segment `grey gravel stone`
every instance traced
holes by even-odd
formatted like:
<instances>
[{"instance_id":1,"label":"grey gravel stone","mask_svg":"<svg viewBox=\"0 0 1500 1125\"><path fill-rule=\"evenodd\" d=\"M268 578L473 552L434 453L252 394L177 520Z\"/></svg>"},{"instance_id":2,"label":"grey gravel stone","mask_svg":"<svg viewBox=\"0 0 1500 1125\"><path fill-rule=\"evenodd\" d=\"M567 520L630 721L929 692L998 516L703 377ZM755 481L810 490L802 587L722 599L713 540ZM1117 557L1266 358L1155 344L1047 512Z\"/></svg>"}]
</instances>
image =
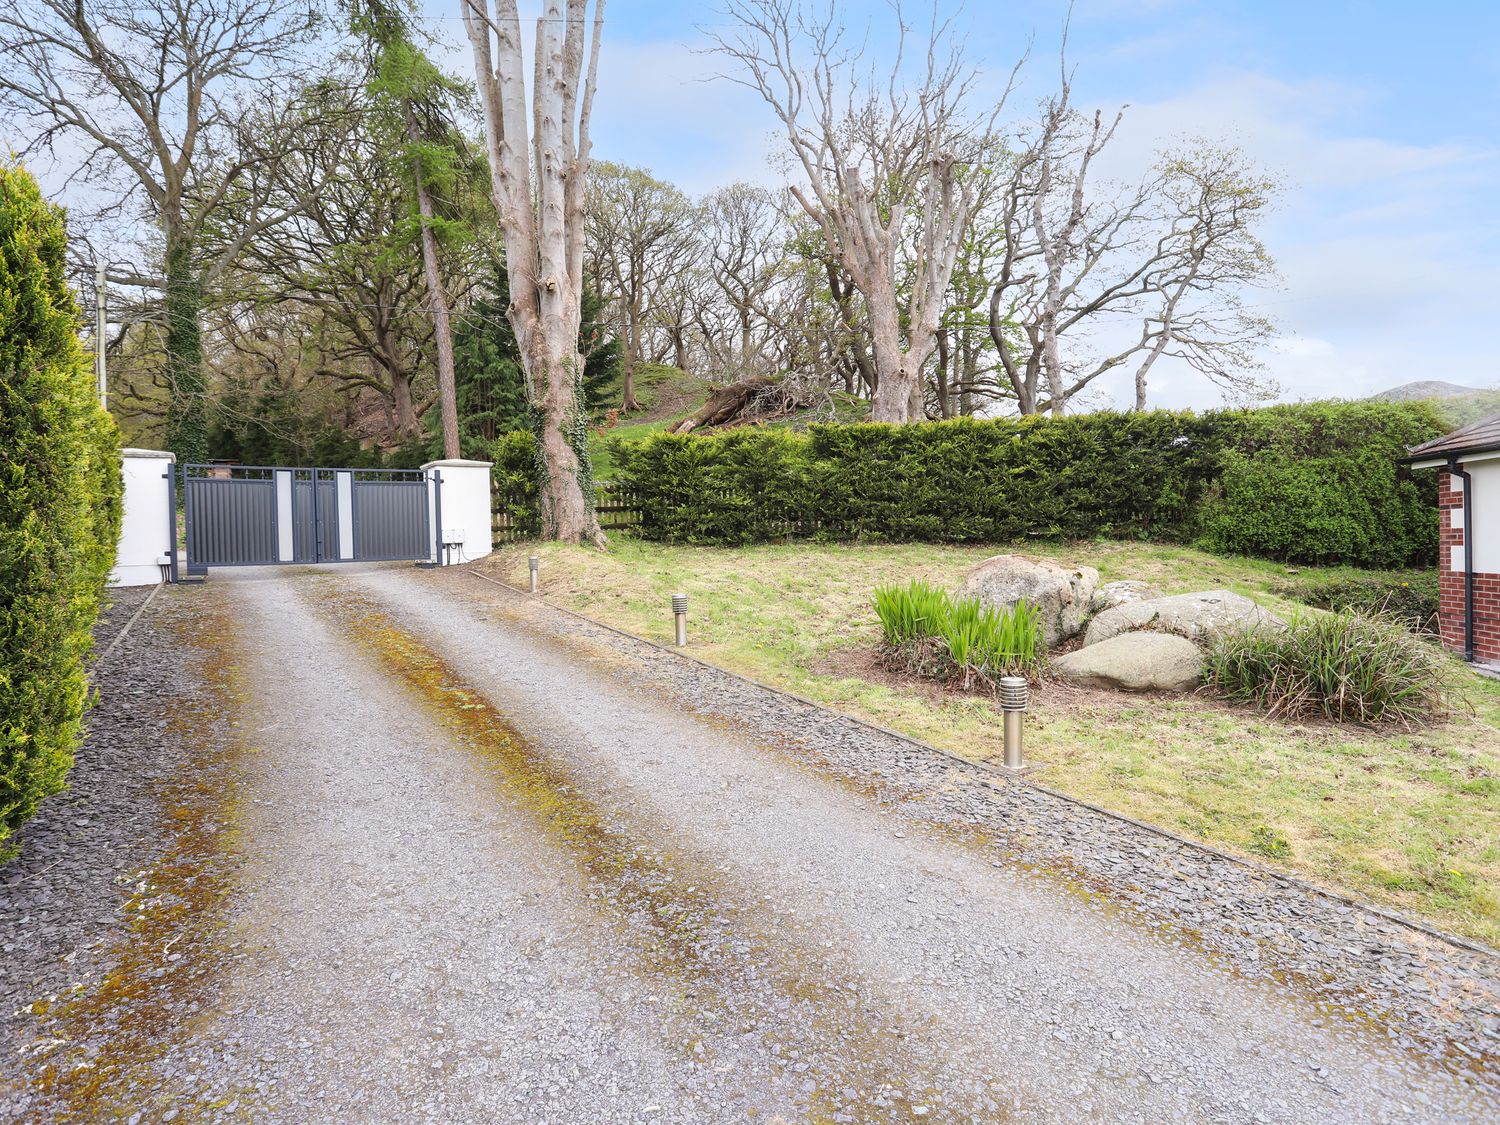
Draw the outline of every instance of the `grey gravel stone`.
<instances>
[{"instance_id":1,"label":"grey gravel stone","mask_svg":"<svg viewBox=\"0 0 1500 1125\"><path fill-rule=\"evenodd\" d=\"M498 590L463 573L355 567L215 574L207 589L168 591L162 614L234 625L221 668L176 633L171 681L218 698L223 718L186 730L171 709L146 730L159 783L219 780L228 807L192 872L230 874L222 894L150 952L163 981L164 1018L114 1081L111 1114L234 1120L676 1122L767 1120L1271 1120L1493 1119L1498 1104L1492 1038L1477 1030L1495 1012L1495 961L1279 878L1086 808ZM123 879L110 902L76 903L67 883L4 919L30 931L44 908L81 924L163 890L148 860L174 843L156 805L141 840L145 862L87 861ZM38 1023L28 1015L7 1025L0 1117L43 1121L70 1109L36 1082ZM51 1056L114 1063L131 1040L130 1003L118 1000L86 1021L60 1016L52 1029L84 1036ZM104 933L97 968L128 959L141 932ZM237 747L234 772L199 776L202 755L221 744ZM84 814L107 834L117 812L90 806ZM97 730L80 765L109 752ZM388 642L407 654L398 665L378 653Z\"/></svg>"}]
</instances>

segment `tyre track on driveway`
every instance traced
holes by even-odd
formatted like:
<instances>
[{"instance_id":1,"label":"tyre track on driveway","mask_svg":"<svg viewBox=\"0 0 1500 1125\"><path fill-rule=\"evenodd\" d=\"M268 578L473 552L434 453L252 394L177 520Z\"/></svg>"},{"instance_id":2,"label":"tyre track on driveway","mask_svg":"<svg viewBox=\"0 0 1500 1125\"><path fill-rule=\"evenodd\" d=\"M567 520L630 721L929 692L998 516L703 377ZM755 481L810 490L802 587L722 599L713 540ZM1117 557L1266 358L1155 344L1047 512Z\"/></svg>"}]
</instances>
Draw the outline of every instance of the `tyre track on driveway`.
<instances>
[{"instance_id":1,"label":"tyre track on driveway","mask_svg":"<svg viewBox=\"0 0 1500 1125\"><path fill-rule=\"evenodd\" d=\"M428 644L432 637L398 627L379 600L351 590L342 572L245 572L217 581L240 623L245 671L243 729L260 759L243 834L253 841L225 941L243 952L210 1009L195 1021L196 1043L224 1043L203 1081L211 1105L251 1106L256 1118L388 1120L407 1113L428 1120L684 1121L802 1120L825 1121L1003 1120L1047 1116L1015 1080L999 1080L988 1044L956 1027L934 1037L935 1016L876 995L869 981L840 970L840 942L801 944L781 931L778 912L724 884L717 865L680 850L673 833L593 795L592 778L575 776L566 754L532 742Z\"/></svg>"},{"instance_id":2,"label":"tyre track on driveway","mask_svg":"<svg viewBox=\"0 0 1500 1125\"><path fill-rule=\"evenodd\" d=\"M343 573L330 581L354 594L437 655L600 808L628 822L638 843L666 850L694 870L710 872L735 904L764 913L752 932L772 935L773 950L824 950L829 979L851 978L868 1027L920 1026L924 1049L909 1053L939 1079L930 1111L943 1118L968 1116L976 1094L1021 1119L1210 1120L1491 1119L1497 1103L1486 1091L1361 1027L1340 1022L1293 993L1234 977L1192 944L1123 917L1106 903L1053 880L1022 877L994 862L994 843L976 829L969 839L902 816L887 803L839 784L780 748L708 715L684 713L641 666L619 651L561 639L522 625L502 603L437 576L387 570ZM855 1088L835 1111L862 1121L873 1090ZM827 1070L849 1045L834 1041L818 1047Z\"/></svg>"},{"instance_id":3,"label":"tyre track on driveway","mask_svg":"<svg viewBox=\"0 0 1500 1125\"><path fill-rule=\"evenodd\" d=\"M1001 1106L986 1092L985 1067L955 1068L954 1056L979 1054L960 1035L934 1056L923 1032L901 1009L872 999L870 985L839 969L840 956L803 947L767 924L763 904L742 902L713 865L696 861L651 825L596 803L558 760L535 747L442 658L364 599L338 595L323 602L334 618L379 656L388 674L404 682L459 743L476 752L488 766L502 798L530 812L539 830L537 847L559 846L559 861L575 863L587 881L589 901L621 929L610 957L635 967L666 1020L661 1030L683 1051L682 1069L736 1073L739 1083L770 1095L772 1112L799 1110L819 1119L908 1120L940 1113L1001 1119Z\"/></svg>"},{"instance_id":4,"label":"tyre track on driveway","mask_svg":"<svg viewBox=\"0 0 1500 1125\"><path fill-rule=\"evenodd\" d=\"M211 1005L194 1019L192 1043L180 1053L198 1070L200 1116L289 1121L699 1121L695 1093L660 1042L641 1030L641 1013L630 1003L629 974L589 954L609 937L590 912L569 907L584 896L575 874L534 848L530 818L496 801L470 756L455 752L449 730L421 710L376 662L311 611L322 582L310 574L247 571L228 579L215 578L239 622L246 680L240 726L258 760L240 829L247 858L225 940L240 952Z\"/></svg>"}]
</instances>

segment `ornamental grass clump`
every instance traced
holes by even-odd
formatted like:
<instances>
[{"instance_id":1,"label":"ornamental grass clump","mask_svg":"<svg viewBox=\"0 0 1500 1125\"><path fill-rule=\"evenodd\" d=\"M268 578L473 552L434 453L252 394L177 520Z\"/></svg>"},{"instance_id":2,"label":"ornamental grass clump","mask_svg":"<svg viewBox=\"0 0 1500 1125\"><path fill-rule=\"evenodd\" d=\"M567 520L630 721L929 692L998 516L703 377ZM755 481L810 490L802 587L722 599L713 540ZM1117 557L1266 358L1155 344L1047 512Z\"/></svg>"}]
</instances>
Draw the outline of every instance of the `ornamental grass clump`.
<instances>
[{"instance_id":1,"label":"ornamental grass clump","mask_svg":"<svg viewBox=\"0 0 1500 1125\"><path fill-rule=\"evenodd\" d=\"M1325 718L1333 722L1414 727L1431 721L1451 709L1456 692L1452 661L1438 649L1423 642L1393 618L1378 614L1343 612L1295 619L1283 630L1259 629L1225 634L1208 652L1208 683L1230 700L1252 704L1272 717Z\"/></svg>"},{"instance_id":2,"label":"ornamental grass clump","mask_svg":"<svg viewBox=\"0 0 1500 1125\"><path fill-rule=\"evenodd\" d=\"M1007 609L985 606L976 598L952 598L947 592L915 579L906 587L888 585L876 588L873 605L881 622L888 656L907 671L942 679L958 679L966 690L976 682L993 686L1000 676L1029 673L1039 664L1041 647L1038 614L1034 606L1023 603Z\"/></svg>"}]
</instances>

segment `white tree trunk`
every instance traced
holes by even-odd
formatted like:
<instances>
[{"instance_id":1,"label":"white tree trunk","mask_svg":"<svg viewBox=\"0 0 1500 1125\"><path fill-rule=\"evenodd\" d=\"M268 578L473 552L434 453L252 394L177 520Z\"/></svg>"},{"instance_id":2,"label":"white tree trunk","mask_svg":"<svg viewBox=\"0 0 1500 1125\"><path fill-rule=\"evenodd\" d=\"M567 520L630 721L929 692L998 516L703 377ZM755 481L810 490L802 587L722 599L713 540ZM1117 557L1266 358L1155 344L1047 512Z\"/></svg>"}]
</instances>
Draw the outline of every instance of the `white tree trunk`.
<instances>
[{"instance_id":1,"label":"white tree trunk","mask_svg":"<svg viewBox=\"0 0 1500 1125\"><path fill-rule=\"evenodd\" d=\"M492 0L474 0L461 0L466 28L473 48L478 89L484 110L494 198L504 236L512 302L508 310L525 369L530 397L540 421L539 445L545 470L540 489L543 534L550 538L603 545L582 445L585 428L580 397L583 363L577 344L581 313L583 245L583 187L589 161L589 124L602 31L603 1L595 4L591 48L585 53L586 0L547 0L536 26L535 64L530 113L522 62L520 23L515 0Z\"/></svg>"}]
</instances>

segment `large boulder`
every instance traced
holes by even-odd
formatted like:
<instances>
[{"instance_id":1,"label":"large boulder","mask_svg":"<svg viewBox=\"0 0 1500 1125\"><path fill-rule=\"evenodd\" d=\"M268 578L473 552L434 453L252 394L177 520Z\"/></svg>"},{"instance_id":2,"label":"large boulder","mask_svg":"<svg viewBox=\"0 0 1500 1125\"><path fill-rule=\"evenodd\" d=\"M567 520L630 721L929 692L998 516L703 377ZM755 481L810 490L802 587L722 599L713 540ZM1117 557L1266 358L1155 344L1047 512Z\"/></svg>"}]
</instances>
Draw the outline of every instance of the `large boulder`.
<instances>
[{"instance_id":1,"label":"large boulder","mask_svg":"<svg viewBox=\"0 0 1500 1125\"><path fill-rule=\"evenodd\" d=\"M1196 644L1181 637L1164 633L1130 632L1077 650L1052 661L1052 668L1062 679L1078 684L1132 690L1189 691L1202 682L1205 656Z\"/></svg>"},{"instance_id":2,"label":"large boulder","mask_svg":"<svg viewBox=\"0 0 1500 1125\"><path fill-rule=\"evenodd\" d=\"M1095 591L1091 601L1091 610L1095 613L1125 605L1139 602L1158 599L1164 596L1160 590L1143 581L1133 580L1119 580L1100 585Z\"/></svg>"},{"instance_id":3,"label":"large boulder","mask_svg":"<svg viewBox=\"0 0 1500 1125\"><path fill-rule=\"evenodd\" d=\"M1047 560L1031 559L1016 555L998 555L985 560L970 571L960 592L963 597L977 597L984 605L1007 609L1021 602L1028 602L1037 608L1044 645L1052 647L1078 634L1088 617L1094 592L1098 582L1098 571L1089 567L1064 567Z\"/></svg>"},{"instance_id":4,"label":"large boulder","mask_svg":"<svg viewBox=\"0 0 1500 1125\"><path fill-rule=\"evenodd\" d=\"M1091 647L1124 633L1142 630L1173 634L1198 643L1206 643L1231 630L1254 628L1282 628L1283 622L1248 598L1224 589L1206 591L1165 597L1122 605L1099 613L1089 624L1083 644Z\"/></svg>"}]
</instances>

